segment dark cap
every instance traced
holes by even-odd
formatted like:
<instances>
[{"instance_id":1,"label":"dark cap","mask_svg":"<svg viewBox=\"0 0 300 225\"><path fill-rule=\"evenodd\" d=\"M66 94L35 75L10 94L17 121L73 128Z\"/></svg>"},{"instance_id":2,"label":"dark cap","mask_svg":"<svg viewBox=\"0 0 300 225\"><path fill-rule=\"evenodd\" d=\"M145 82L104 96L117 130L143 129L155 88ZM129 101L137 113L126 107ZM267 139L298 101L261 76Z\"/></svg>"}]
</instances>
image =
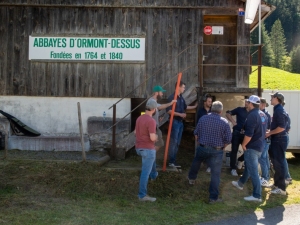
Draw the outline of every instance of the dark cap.
<instances>
[{"instance_id":1,"label":"dark cap","mask_svg":"<svg viewBox=\"0 0 300 225\"><path fill-rule=\"evenodd\" d=\"M147 101L146 105L146 109L152 110L156 108L157 108L157 102L152 98L151 98Z\"/></svg>"},{"instance_id":2,"label":"dark cap","mask_svg":"<svg viewBox=\"0 0 300 225\"><path fill-rule=\"evenodd\" d=\"M260 101L262 103L267 103L265 98L262 98L261 96Z\"/></svg>"},{"instance_id":3,"label":"dark cap","mask_svg":"<svg viewBox=\"0 0 300 225\"><path fill-rule=\"evenodd\" d=\"M261 97L260 99L260 103L265 103L267 108L269 105L266 100L266 99Z\"/></svg>"},{"instance_id":4,"label":"dark cap","mask_svg":"<svg viewBox=\"0 0 300 225\"><path fill-rule=\"evenodd\" d=\"M275 97L279 100L280 100L281 103L285 102L284 101L284 95L281 93L277 92L275 93L271 93L270 95L275 98Z\"/></svg>"},{"instance_id":5,"label":"dark cap","mask_svg":"<svg viewBox=\"0 0 300 225\"><path fill-rule=\"evenodd\" d=\"M159 91L164 92L167 90L165 90L160 86L157 86L153 87L153 92L161 92Z\"/></svg>"}]
</instances>

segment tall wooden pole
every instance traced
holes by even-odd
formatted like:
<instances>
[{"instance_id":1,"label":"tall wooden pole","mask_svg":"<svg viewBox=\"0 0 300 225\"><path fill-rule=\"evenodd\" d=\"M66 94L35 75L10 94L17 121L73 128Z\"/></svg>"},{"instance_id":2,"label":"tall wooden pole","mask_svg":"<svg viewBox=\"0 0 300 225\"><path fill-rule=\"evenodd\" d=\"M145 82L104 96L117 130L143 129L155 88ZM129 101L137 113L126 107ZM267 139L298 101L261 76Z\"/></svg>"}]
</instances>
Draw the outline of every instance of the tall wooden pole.
<instances>
[{"instance_id":1,"label":"tall wooden pole","mask_svg":"<svg viewBox=\"0 0 300 225\"><path fill-rule=\"evenodd\" d=\"M116 122L116 104L114 104L113 107L113 119L112 123L113 121L112 134L112 142L111 155L110 155L112 159L115 159L116 157L116 124L115 126Z\"/></svg>"},{"instance_id":2,"label":"tall wooden pole","mask_svg":"<svg viewBox=\"0 0 300 225\"><path fill-rule=\"evenodd\" d=\"M176 101L172 106L172 110L169 124L168 133L166 142L164 158L163 169L161 170L165 171L166 169L166 165L168 154L168 150L169 146L170 138L172 127L172 126L174 115L176 105ZM182 73L179 73L178 76L177 83L174 96L174 100L177 100L179 88L182 75Z\"/></svg>"},{"instance_id":3,"label":"tall wooden pole","mask_svg":"<svg viewBox=\"0 0 300 225\"><path fill-rule=\"evenodd\" d=\"M261 75L262 59L262 45L259 45L258 48L258 96L262 97L260 96L262 96L261 80Z\"/></svg>"},{"instance_id":4,"label":"tall wooden pole","mask_svg":"<svg viewBox=\"0 0 300 225\"><path fill-rule=\"evenodd\" d=\"M81 139L82 153L82 157L84 162L86 161L86 157L84 145L83 130L82 126L81 111L80 102L77 103L78 109L78 116L79 124L79 128Z\"/></svg>"}]
</instances>

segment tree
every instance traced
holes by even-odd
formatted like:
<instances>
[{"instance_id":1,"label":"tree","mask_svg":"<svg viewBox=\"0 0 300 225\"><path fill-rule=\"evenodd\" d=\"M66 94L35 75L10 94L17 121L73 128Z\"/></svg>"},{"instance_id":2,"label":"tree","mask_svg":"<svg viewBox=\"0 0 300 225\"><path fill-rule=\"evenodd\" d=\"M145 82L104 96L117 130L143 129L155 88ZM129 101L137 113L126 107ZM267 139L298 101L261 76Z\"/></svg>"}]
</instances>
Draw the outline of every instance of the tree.
<instances>
[{"instance_id":1,"label":"tree","mask_svg":"<svg viewBox=\"0 0 300 225\"><path fill-rule=\"evenodd\" d=\"M287 55L286 44L285 46L286 39L284 35L284 33L280 20L276 20L272 27L271 31L270 36L271 43L274 54L274 65L271 65L276 68L283 69L284 66L283 57Z\"/></svg>"},{"instance_id":2,"label":"tree","mask_svg":"<svg viewBox=\"0 0 300 225\"><path fill-rule=\"evenodd\" d=\"M269 35L265 27L264 23L262 23L261 30L261 43L263 44L262 53L262 65L269 66L273 65L274 63L274 55ZM257 44L258 42L258 26L251 34L251 43L253 44ZM253 65L258 64L258 53L254 53L256 54L253 54L252 63ZM256 47L252 47L251 50L251 52L256 52L258 48Z\"/></svg>"},{"instance_id":3,"label":"tree","mask_svg":"<svg viewBox=\"0 0 300 225\"><path fill-rule=\"evenodd\" d=\"M296 46L300 44L300 9L299 0L267 0L268 3L277 7L265 21L266 28L268 32L270 32L272 26L277 19L281 19L280 20L284 29L284 32L287 42L286 41L287 46L287 51L290 52L294 46Z\"/></svg>"},{"instance_id":4,"label":"tree","mask_svg":"<svg viewBox=\"0 0 300 225\"><path fill-rule=\"evenodd\" d=\"M264 45L263 49L262 50L263 57L262 62L263 60L263 65L265 65L270 66L274 64L274 53L272 47L270 38L268 33L266 29L264 24L263 23L261 29L262 37L262 42Z\"/></svg>"},{"instance_id":5,"label":"tree","mask_svg":"<svg viewBox=\"0 0 300 225\"><path fill-rule=\"evenodd\" d=\"M300 45L297 46L297 47L292 50L290 54L291 60L291 71L295 73L300 73Z\"/></svg>"}]
</instances>

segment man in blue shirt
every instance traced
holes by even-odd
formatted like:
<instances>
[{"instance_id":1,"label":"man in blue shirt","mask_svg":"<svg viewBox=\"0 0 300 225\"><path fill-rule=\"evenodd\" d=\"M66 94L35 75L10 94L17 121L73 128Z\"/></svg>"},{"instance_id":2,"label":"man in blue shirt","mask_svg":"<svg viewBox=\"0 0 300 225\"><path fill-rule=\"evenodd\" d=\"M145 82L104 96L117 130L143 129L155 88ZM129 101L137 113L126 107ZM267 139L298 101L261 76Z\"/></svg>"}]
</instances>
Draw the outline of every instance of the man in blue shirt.
<instances>
[{"instance_id":1,"label":"man in blue shirt","mask_svg":"<svg viewBox=\"0 0 300 225\"><path fill-rule=\"evenodd\" d=\"M213 98L210 94L206 94L205 96L204 94L203 101L203 107L198 109L197 116L197 120L196 124L197 124L200 118L205 115L209 114L211 111L211 109ZM211 171L210 167L209 166L207 162L207 168L206 172L210 173Z\"/></svg>"},{"instance_id":2,"label":"man in blue shirt","mask_svg":"<svg viewBox=\"0 0 300 225\"><path fill-rule=\"evenodd\" d=\"M197 107L197 103L193 106L187 106L182 94L185 90L185 83L181 81L179 85L179 87L176 105L174 113L174 115L171 133L170 144L168 154L169 152L169 166L172 167L180 167L180 166L176 164L176 157L181 140L183 129L184 128L183 121L186 117L186 109L194 109ZM170 102L175 99L174 98L175 93L174 93L168 97L168 102ZM166 112L171 115L172 111L172 106L170 106L166 108ZM175 87L176 89L177 83L177 82L176 82Z\"/></svg>"},{"instance_id":3,"label":"man in blue shirt","mask_svg":"<svg viewBox=\"0 0 300 225\"><path fill-rule=\"evenodd\" d=\"M289 169L286 157L285 158L285 184L287 185L292 184L292 178L289 172ZM287 125L286 129L287 139L287 146L288 148L289 140L289 132L291 128L291 120L289 115L287 111L286 114L287 112ZM285 102L283 102L282 104L283 108L285 106Z\"/></svg>"},{"instance_id":4,"label":"man in blue shirt","mask_svg":"<svg viewBox=\"0 0 300 225\"><path fill-rule=\"evenodd\" d=\"M266 135L266 137L271 137L271 142L269 152L270 157L275 171L274 178L274 187L272 191L271 189L271 194L275 194L286 195L285 174L286 170L285 165L285 154L287 146L287 136L286 129L288 121L288 117L282 105L284 102L284 95L278 92L274 93L276 94L271 94L271 103L274 107L274 111L271 126L271 130Z\"/></svg>"},{"instance_id":5,"label":"man in blue shirt","mask_svg":"<svg viewBox=\"0 0 300 225\"><path fill-rule=\"evenodd\" d=\"M261 186L269 187L270 173L270 165L268 153L270 143L270 139L268 138L267 137L264 141L264 148L260 158L259 157L259 161L261 168L261 180L260 178ZM264 112L268 119L267 126L267 131L271 130L270 129L271 123L271 117L269 113L265 108L266 108L267 103L265 98L260 98L260 104L259 109L263 112Z\"/></svg>"},{"instance_id":6,"label":"man in blue shirt","mask_svg":"<svg viewBox=\"0 0 300 225\"><path fill-rule=\"evenodd\" d=\"M189 184L193 185L197 176L199 170L202 162L207 159L211 168L211 180L209 188L210 195L209 198L209 204L223 201L219 197L218 199L219 193L220 175L221 173L223 152L224 148L230 143L231 139L231 130L227 120L220 116L222 112L223 108L223 104L219 101L215 101L212 105L211 114L205 115L200 119L194 132L195 137L197 141L198 145L195 156L192 163L188 176Z\"/></svg>"},{"instance_id":7,"label":"man in blue shirt","mask_svg":"<svg viewBox=\"0 0 300 225\"><path fill-rule=\"evenodd\" d=\"M245 132L245 136L242 143L242 147L244 151L245 169L241 178L237 181L232 181L233 186L234 186L240 190L242 190L244 185L251 176L253 191L252 195L244 198L244 200L248 201L252 201L261 202L261 186L259 177L258 172L258 161L264 148L265 132L266 134L267 122L268 118L263 112L259 110L260 99L257 95L252 95L248 100L248 108L249 112L245 122L244 128Z\"/></svg>"},{"instance_id":8,"label":"man in blue shirt","mask_svg":"<svg viewBox=\"0 0 300 225\"><path fill-rule=\"evenodd\" d=\"M239 146L242 142L244 138L244 132L243 127L248 113L247 108L247 101L245 101L245 107L238 107L232 110L227 110L226 115L227 119L233 124L233 130L232 135L230 159L231 175L236 176L238 176L236 169L237 151L238 153ZM231 117L235 115L236 117L236 121Z\"/></svg>"},{"instance_id":9,"label":"man in blue shirt","mask_svg":"<svg viewBox=\"0 0 300 225\"><path fill-rule=\"evenodd\" d=\"M207 94L204 96L203 103L203 107L198 109L197 116L197 124L199 120L202 116L206 115L211 112L211 109L213 97L211 95Z\"/></svg>"}]
</instances>

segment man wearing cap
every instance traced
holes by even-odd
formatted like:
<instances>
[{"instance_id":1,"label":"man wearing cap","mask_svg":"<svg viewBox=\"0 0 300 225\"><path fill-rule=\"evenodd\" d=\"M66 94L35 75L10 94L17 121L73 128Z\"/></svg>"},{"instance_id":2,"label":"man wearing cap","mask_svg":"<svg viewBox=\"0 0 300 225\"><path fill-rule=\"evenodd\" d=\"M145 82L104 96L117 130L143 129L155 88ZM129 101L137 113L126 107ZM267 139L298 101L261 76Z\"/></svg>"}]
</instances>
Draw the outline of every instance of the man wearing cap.
<instances>
[{"instance_id":1,"label":"man wearing cap","mask_svg":"<svg viewBox=\"0 0 300 225\"><path fill-rule=\"evenodd\" d=\"M223 104L219 101L215 101L212 105L211 112L209 115L205 115L199 120L196 128L194 134L198 144L195 156L192 163L188 176L189 184L193 185L197 176L201 164L204 160L208 161L211 168L211 179L209 189L210 196L209 197L209 203L215 203L223 201L219 197L219 191L220 177L222 165L223 150L230 143L231 139L231 130L227 120L221 117L221 115L223 108Z\"/></svg>"},{"instance_id":2,"label":"man wearing cap","mask_svg":"<svg viewBox=\"0 0 300 225\"><path fill-rule=\"evenodd\" d=\"M164 145L164 142L162 138L162 133L160 129L159 128L159 122L160 124L159 117L159 111L163 109L165 109L170 106L175 102L177 102L177 100L172 100L172 101L166 104L157 104L157 107L156 112L153 116L153 118L156 122L156 134L158 135L158 139L156 143L155 144L155 149L158 150ZM160 86L155 86L153 89L153 96L147 101L149 101L153 100L157 102L157 100L161 99L163 95L163 92L167 92Z\"/></svg>"},{"instance_id":3,"label":"man wearing cap","mask_svg":"<svg viewBox=\"0 0 300 225\"><path fill-rule=\"evenodd\" d=\"M193 106L187 106L185 101L182 95L185 90L185 83L181 81L180 81L177 99L172 126L170 142L169 151L168 150L169 156L169 166L172 167L180 167L180 166L176 164L176 157L181 140L184 124L183 126L183 121L186 117L186 109L193 109L197 108L197 103ZM174 93L168 97L168 102L171 102L174 98L175 93ZM166 110L167 113L171 115L172 111L172 107L170 105ZM176 89L177 83L177 82L176 82L175 87Z\"/></svg>"},{"instance_id":4,"label":"man wearing cap","mask_svg":"<svg viewBox=\"0 0 300 225\"><path fill-rule=\"evenodd\" d=\"M156 169L156 165L155 161L156 157L155 142L157 141L156 128L156 123L152 116L156 112L157 104L155 100L151 100L146 103L146 107L145 114L141 116L137 119L135 128L136 140L135 146L137 154L142 157L142 169L140 177L139 190L138 196L140 201L149 201L153 202L157 199L147 195L147 186L149 178L154 180L158 175Z\"/></svg>"},{"instance_id":5,"label":"man wearing cap","mask_svg":"<svg viewBox=\"0 0 300 225\"><path fill-rule=\"evenodd\" d=\"M271 94L271 103L274 107L273 117L271 124L271 130L266 133L266 138L271 137L271 142L269 152L270 157L275 171L274 178L274 187L272 191L271 189L271 194L275 194L286 195L286 191L285 178L284 176L286 171L285 164L285 154L287 146L287 138L286 129L288 121L287 115L282 105L284 102L284 95L278 92L274 93L276 94Z\"/></svg>"},{"instance_id":6,"label":"man wearing cap","mask_svg":"<svg viewBox=\"0 0 300 225\"><path fill-rule=\"evenodd\" d=\"M269 187L270 173L270 165L268 153L270 143L270 139L268 138L267 137L264 141L264 148L262 152L260 159L259 157L259 161L261 168L261 180L260 178L261 186ZM262 112L266 113L265 114L268 118L267 127L267 131L271 130L270 129L271 123L271 117L268 111L265 109L268 103L267 103L265 98L260 98L260 104L259 108Z\"/></svg>"},{"instance_id":7,"label":"man wearing cap","mask_svg":"<svg viewBox=\"0 0 300 225\"><path fill-rule=\"evenodd\" d=\"M285 158L285 169L286 167L285 172L285 181L286 185L292 184L292 178L289 172L289 169L286 157ZM289 115L287 111L286 114L287 112L287 125L286 129L287 139L287 145L286 149L288 147L289 141L289 132L291 128L291 120ZM282 104L283 108L285 106L285 102L283 102Z\"/></svg>"},{"instance_id":8,"label":"man wearing cap","mask_svg":"<svg viewBox=\"0 0 300 225\"><path fill-rule=\"evenodd\" d=\"M245 99L245 106L243 107L238 107L232 110L227 110L226 115L227 119L233 124L233 128L231 145L230 162L231 171L231 175L236 176L238 176L236 169L237 169L236 162L237 158L237 154L239 147L239 145L243 143L242 142L244 138L244 132L243 127L248 113L247 108L247 99ZM233 118L234 114L236 117L236 122ZM242 162L241 160L240 165Z\"/></svg>"},{"instance_id":9,"label":"man wearing cap","mask_svg":"<svg viewBox=\"0 0 300 225\"><path fill-rule=\"evenodd\" d=\"M252 201L261 202L261 186L259 177L258 172L258 161L264 148L264 143L267 124L268 117L261 111L259 109L260 100L258 96L252 95L248 100L248 108L249 112L244 125L245 135L242 143L242 147L244 151L245 169L241 178L237 181L232 181L233 186L234 186L240 190L242 190L244 185L251 176L253 191L252 195L244 198L244 200L248 201Z\"/></svg>"}]
</instances>

